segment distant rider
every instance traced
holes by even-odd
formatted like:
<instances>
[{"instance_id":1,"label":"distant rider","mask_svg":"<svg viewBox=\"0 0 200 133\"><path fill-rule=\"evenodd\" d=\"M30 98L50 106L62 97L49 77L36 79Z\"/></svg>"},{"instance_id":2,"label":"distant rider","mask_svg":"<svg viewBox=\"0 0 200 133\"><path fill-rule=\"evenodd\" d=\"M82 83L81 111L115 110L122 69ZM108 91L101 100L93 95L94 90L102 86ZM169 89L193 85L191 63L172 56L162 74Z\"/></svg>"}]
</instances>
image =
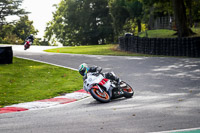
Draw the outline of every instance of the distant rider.
<instances>
[{"instance_id":1,"label":"distant rider","mask_svg":"<svg viewBox=\"0 0 200 133\"><path fill-rule=\"evenodd\" d=\"M87 73L91 73L89 72L94 73L95 72L99 73L103 70L101 69L103 68L95 66L91 67L87 67L89 66L85 63L82 63L79 67L79 73L83 76L85 77L83 78L87 78ZM119 85L121 81L119 78L118 78L111 72L112 73L106 73L105 72L104 77L108 79L115 80Z\"/></svg>"},{"instance_id":2,"label":"distant rider","mask_svg":"<svg viewBox=\"0 0 200 133\"><path fill-rule=\"evenodd\" d=\"M28 40L30 40L30 43L28 44L32 45L34 40L33 34L31 34L26 38L26 42Z\"/></svg>"}]
</instances>

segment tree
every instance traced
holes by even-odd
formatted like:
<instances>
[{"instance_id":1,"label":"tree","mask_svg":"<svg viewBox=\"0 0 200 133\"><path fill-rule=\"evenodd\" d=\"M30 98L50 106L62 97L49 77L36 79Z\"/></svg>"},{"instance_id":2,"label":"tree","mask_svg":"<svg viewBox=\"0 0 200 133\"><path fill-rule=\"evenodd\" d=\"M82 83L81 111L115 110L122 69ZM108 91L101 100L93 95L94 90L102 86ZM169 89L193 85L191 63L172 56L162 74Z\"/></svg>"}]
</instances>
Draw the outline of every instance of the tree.
<instances>
[{"instance_id":1,"label":"tree","mask_svg":"<svg viewBox=\"0 0 200 133\"><path fill-rule=\"evenodd\" d=\"M126 7L126 5L125 0L110 0L109 5L110 12L112 19L112 24L114 31L115 41L117 41L118 37L123 31L123 27L125 24L127 20L130 16L130 15Z\"/></svg>"},{"instance_id":2,"label":"tree","mask_svg":"<svg viewBox=\"0 0 200 133\"><path fill-rule=\"evenodd\" d=\"M38 30L35 29L33 25L33 21L31 21L29 20L27 15L20 17L20 19L15 25L14 33L18 36L16 37L18 37L23 40L25 40L27 36L29 36L31 34L36 35L38 31Z\"/></svg>"},{"instance_id":3,"label":"tree","mask_svg":"<svg viewBox=\"0 0 200 133\"><path fill-rule=\"evenodd\" d=\"M28 18L28 16L22 16L19 21L18 21L14 24L7 24L3 25L0 33L0 42L3 43L22 44L28 35L32 34L36 35L38 31L37 29L36 31L33 25L33 21L30 21Z\"/></svg>"},{"instance_id":4,"label":"tree","mask_svg":"<svg viewBox=\"0 0 200 133\"><path fill-rule=\"evenodd\" d=\"M3 24L0 34L0 43L9 44L19 44L24 42L19 38L15 35L17 34L14 34L14 30L15 26L10 24L5 24L4 26Z\"/></svg>"},{"instance_id":5,"label":"tree","mask_svg":"<svg viewBox=\"0 0 200 133\"><path fill-rule=\"evenodd\" d=\"M200 22L200 1L198 0L185 0L186 8L186 14L189 21L189 23L190 27L195 26L193 25L197 22Z\"/></svg>"},{"instance_id":6,"label":"tree","mask_svg":"<svg viewBox=\"0 0 200 133\"><path fill-rule=\"evenodd\" d=\"M144 3L142 4L148 5L148 7L151 7L155 5L156 4L160 4L161 6L162 7L167 7L167 5L172 5L173 12L172 12L175 17L176 26L178 31L177 30L178 37L186 37L191 35L194 34L190 28L189 25L188 18L186 14L186 3L188 8L192 8L191 3L195 2L192 0L170 0L172 1L168 0L140 0ZM162 11L166 10L165 8L162 8L159 10ZM172 10L169 8L166 9L170 11ZM165 4L167 3L173 3L171 4ZM190 17L189 19L191 19Z\"/></svg>"},{"instance_id":7,"label":"tree","mask_svg":"<svg viewBox=\"0 0 200 133\"><path fill-rule=\"evenodd\" d=\"M22 3L23 0L0 0L0 27L4 24L6 23L6 17L9 16L13 15L17 15L17 16L26 14L28 13L23 10L25 9L20 9L19 7Z\"/></svg>"},{"instance_id":8,"label":"tree","mask_svg":"<svg viewBox=\"0 0 200 133\"><path fill-rule=\"evenodd\" d=\"M143 15L143 5L139 0L135 0L131 1L127 0L126 3L127 10L129 11L130 17L130 18L134 20L135 18L138 28L138 33L141 32L141 23Z\"/></svg>"},{"instance_id":9,"label":"tree","mask_svg":"<svg viewBox=\"0 0 200 133\"><path fill-rule=\"evenodd\" d=\"M78 18L76 14L77 10L78 10L79 4L76 4L75 1L71 0L61 0L61 1L56 7L57 11L53 12L53 20L47 23L47 26L45 32L45 38L49 40L47 41L54 40L55 37L60 43L61 43L64 45L75 45L74 42L76 42L80 39L78 39L76 40L76 35L77 31L75 29L79 27L77 21L76 21L77 19L75 18ZM68 11L69 9L70 11L70 12ZM70 22L74 21L73 22L73 23Z\"/></svg>"},{"instance_id":10,"label":"tree","mask_svg":"<svg viewBox=\"0 0 200 133\"><path fill-rule=\"evenodd\" d=\"M108 0L100 0L102 1L96 0L62 0L60 4L57 7L57 8L56 12L54 12L52 21L48 23L48 25L46 29L46 33L45 37L49 40L55 35L59 42L63 43L63 45L80 45L95 44L99 44L99 42L103 43L108 42L113 40L113 30L111 24L111 18L109 14L108 4Z\"/></svg>"},{"instance_id":11,"label":"tree","mask_svg":"<svg viewBox=\"0 0 200 133\"><path fill-rule=\"evenodd\" d=\"M148 29L151 30L153 29L155 25L154 21L156 18L165 17L167 16L172 17L173 15L171 0L139 0L143 5L143 23L144 21L147 25L148 23Z\"/></svg>"},{"instance_id":12,"label":"tree","mask_svg":"<svg viewBox=\"0 0 200 133\"><path fill-rule=\"evenodd\" d=\"M174 11L175 20L178 31L178 37L186 37L191 35L194 34L190 28L189 27L188 18L187 20L186 12L185 1L183 0L174 0L172 1L173 5Z\"/></svg>"}]
</instances>

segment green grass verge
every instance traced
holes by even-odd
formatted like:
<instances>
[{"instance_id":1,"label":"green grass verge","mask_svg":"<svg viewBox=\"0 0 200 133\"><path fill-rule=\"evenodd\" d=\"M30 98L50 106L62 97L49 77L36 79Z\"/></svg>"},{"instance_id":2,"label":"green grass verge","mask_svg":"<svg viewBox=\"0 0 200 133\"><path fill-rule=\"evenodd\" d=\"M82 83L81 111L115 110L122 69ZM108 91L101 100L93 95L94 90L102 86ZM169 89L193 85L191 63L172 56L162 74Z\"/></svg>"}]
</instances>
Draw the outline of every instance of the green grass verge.
<instances>
[{"instance_id":1,"label":"green grass verge","mask_svg":"<svg viewBox=\"0 0 200 133\"><path fill-rule=\"evenodd\" d=\"M142 32L138 35L141 37L146 37L146 34L148 38L173 38L177 37L177 35L173 35L177 32L173 30L162 29L158 29L160 30L147 30L146 32ZM200 37L200 28L191 28L193 32L197 33L196 34L190 37L198 37L196 36Z\"/></svg>"},{"instance_id":2,"label":"green grass verge","mask_svg":"<svg viewBox=\"0 0 200 133\"><path fill-rule=\"evenodd\" d=\"M121 51L116 48L120 45L113 44L109 44L107 45L96 45L80 46L65 47L53 49L44 50L47 52L62 53L79 54L98 55L105 55L122 56L153 56L151 55L140 54L134 53Z\"/></svg>"},{"instance_id":3,"label":"green grass verge","mask_svg":"<svg viewBox=\"0 0 200 133\"><path fill-rule=\"evenodd\" d=\"M0 107L2 107L8 105L26 102L50 98L66 93L72 92L81 89L83 83L82 78L78 72L68 69L55 66L42 63L16 58L14 56L13 60L13 64L4 64L6 65L1 64L0 67Z\"/></svg>"},{"instance_id":4,"label":"green grass verge","mask_svg":"<svg viewBox=\"0 0 200 133\"><path fill-rule=\"evenodd\" d=\"M146 37L146 34L148 38L174 38L178 36L176 36L172 35L176 33L176 31L164 29L159 29L161 30L149 30L145 32L140 33L139 36L142 37Z\"/></svg>"}]
</instances>

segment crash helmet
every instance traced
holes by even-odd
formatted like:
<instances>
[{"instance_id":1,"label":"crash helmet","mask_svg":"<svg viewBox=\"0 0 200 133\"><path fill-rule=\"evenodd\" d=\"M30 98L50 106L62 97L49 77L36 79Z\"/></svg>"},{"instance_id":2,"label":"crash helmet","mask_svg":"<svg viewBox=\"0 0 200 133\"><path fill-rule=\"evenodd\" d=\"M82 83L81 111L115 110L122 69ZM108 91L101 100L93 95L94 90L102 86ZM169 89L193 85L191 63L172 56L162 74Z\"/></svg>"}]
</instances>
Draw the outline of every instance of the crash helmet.
<instances>
[{"instance_id":1,"label":"crash helmet","mask_svg":"<svg viewBox=\"0 0 200 133\"><path fill-rule=\"evenodd\" d=\"M89 70L89 68L87 64L86 63L82 63L79 67L79 73L83 76L85 76Z\"/></svg>"},{"instance_id":2,"label":"crash helmet","mask_svg":"<svg viewBox=\"0 0 200 133\"><path fill-rule=\"evenodd\" d=\"M30 37L33 37L33 34L30 34Z\"/></svg>"}]
</instances>

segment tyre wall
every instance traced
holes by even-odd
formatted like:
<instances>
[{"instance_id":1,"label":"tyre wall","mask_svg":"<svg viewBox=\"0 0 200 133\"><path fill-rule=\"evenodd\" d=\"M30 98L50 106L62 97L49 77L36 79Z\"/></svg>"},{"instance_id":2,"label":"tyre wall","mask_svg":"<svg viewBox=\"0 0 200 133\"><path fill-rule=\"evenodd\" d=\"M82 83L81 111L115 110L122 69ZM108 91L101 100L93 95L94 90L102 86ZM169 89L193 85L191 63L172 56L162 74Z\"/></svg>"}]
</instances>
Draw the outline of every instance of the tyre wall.
<instances>
[{"instance_id":1,"label":"tyre wall","mask_svg":"<svg viewBox=\"0 0 200 133\"><path fill-rule=\"evenodd\" d=\"M158 55L177 56L197 57L200 57L200 37L186 38L143 38L135 36L127 36L123 37L120 37L119 40L119 46L121 50L126 51L137 53L145 54Z\"/></svg>"},{"instance_id":2,"label":"tyre wall","mask_svg":"<svg viewBox=\"0 0 200 133\"><path fill-rule=\"evenodd\" d=\"M12 47L10 46L0 46L0 64L11 64L13 61L13 54Z\"/></svg>"}]
</instances>

